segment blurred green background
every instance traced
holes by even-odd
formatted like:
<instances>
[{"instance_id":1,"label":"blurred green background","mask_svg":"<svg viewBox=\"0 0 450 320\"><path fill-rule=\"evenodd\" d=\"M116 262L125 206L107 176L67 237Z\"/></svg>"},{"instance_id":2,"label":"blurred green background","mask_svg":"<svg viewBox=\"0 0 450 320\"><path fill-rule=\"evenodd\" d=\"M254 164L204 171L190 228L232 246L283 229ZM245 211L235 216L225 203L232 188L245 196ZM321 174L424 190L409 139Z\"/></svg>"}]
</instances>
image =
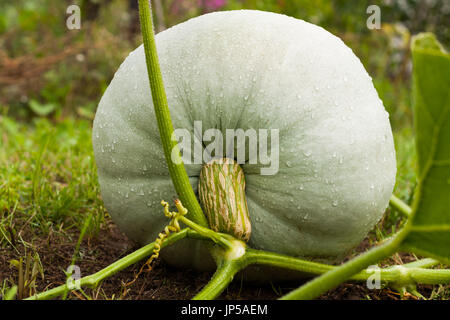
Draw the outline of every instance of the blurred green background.
<instances>
[{"instance_id":1,"label":"blurred green background","mask_svg":"<svg viewBox=\"0 0 450 320\"><path fill-rule=\"evenodd\" d=\"M0 1L0 103L1 113L22 121L29 121L37 117L46 117L56 121L69 117L93 118L97 104L117 68L129 52L141 43L136 0L71 0L67 1L47 0ZM372 1L318 0L153 0L156 29L160 31L190 18L210 11L238 9L257 9L281 13L305 20L321 26L343 39L345 43L353 49L372 77L377 90L391 116L392 125L397 128L410 124L412 120L410 94L411 62L409 48L410 36L422 31L431 31L437 34L440 41L447 47L450 42L450 0L394 0ZM66 9L72 3L81 7L81 30L68 30L66 26ZM366 10L371 3L381 7L381 30L369 30L366 26L367 15Z\"/></svg>"}]
</instances>

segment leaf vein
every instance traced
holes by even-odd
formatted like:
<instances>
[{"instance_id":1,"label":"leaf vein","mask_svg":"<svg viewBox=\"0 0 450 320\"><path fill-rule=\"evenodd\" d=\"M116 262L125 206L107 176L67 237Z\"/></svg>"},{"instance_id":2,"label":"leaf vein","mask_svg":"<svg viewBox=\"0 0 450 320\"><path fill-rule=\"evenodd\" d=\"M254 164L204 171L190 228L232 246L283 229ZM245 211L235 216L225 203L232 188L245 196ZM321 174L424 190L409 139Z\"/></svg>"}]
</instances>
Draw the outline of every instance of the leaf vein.
<instances>
[{"instance_id":1,"label":"leaf vein","mask_svg":"<svg viewBox=\"0 0 450 320\"><path fill-rule=\"evenodd\" d=\"M450 231L450 225L448 224L443 224L441 225L429 225L413 226L411 229L411 231L422 232L426 232L445 231Z\"/></svg>"}]
</instances>

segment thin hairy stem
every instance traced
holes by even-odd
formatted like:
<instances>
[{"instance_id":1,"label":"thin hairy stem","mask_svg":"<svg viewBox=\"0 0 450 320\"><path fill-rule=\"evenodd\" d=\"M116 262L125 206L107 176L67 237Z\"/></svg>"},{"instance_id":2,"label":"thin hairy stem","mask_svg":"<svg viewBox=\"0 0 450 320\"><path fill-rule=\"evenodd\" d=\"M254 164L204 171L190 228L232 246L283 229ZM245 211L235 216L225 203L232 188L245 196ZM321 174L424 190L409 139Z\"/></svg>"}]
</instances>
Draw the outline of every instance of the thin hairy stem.
<instances>
[{"instance_id":1,"label":"thin hairy stem","mask_svg":"<svg viewBox=\"0 0 450 320\"><path fill-rule=\"evenodd\" d=\"M412 279L412 284L418 283L425 284L450 283L450 270L428 269L423 269L439 264L439 261L427 258L402 265L391 266L379 269L380 281L385 284L400 282L407 282ZM250 249L248 247L245 257L246 261L246 265L255 264L264 265L297 271L304 274L315 275L320 275L336 269L339 267L305 260L276 253ZM374 274L374 270L363 270L351 276L348 280L357 281L366 281L370 276Z\"/></svg>"},{"instance_id":2,"label":"thin hairy stem","mask_svg":"<svg viewBox=\"0 0 450 320\"><path fill-rule=\"evenodd\" d=\"M152 242L108 266L94 274L84 277L80 279L80 286L82 287L86 286L91 288L95 288L105 279L111 276L133 264L142 260L150 255L153 251L155 247L155 242ZM32 296L26 299L33 300L46 300L55 298L64 294L65 290L67 290L67 285L65 284ZM179 232L172 234L163 241L161 245L162 248L172 244L186 237L192 231L188 229L184 229Z\"/></svg>"},{"instance_id":3,"label":"thin hairy stem","mask_svg":"<svg viewBox=\"0 0 450 320\"><path fill-rule=\"evenodd\" d=\"M236 273L244 267L245 267L245 263L241 260L223 260L222 264L219 264L217 269L211 279L208 283L192 300L210 300L214 299L220 295L227 287L232 281Z\"/></svg>"},{"instance_id":4,"label":"thin hairy stem","mask_svg":"<svg viewBox=\"0 0 450 320\"><path fill-rule=\"evenodd\" d=\"M282 297L281 299L288 299L307 300L316 298L327 291L335 287L353 276L370 265L376 264L379 261L395 253L408 231L407 227L403 229L391 238L379 246L375 247L342 265L316 278L297 289Z\"/></svg>"},{"instance_id":5,"label":"thin hairy stem","mask_svg":"<svg viewBox=\"0 0 450 320\"><path fill-rule=\"evenodd\" d=\"M406 217L408 217L411 215L412 211L412 209L400 199L394 195L392 195L390 199L390 205Z\"/></svg>"},{"instance_id":6,"label":"thin hairy stem","mask_svg":"<svg viewBox=\"0 0 450 320\"><path fill-rule=\"evenodd\" d=\"M145 53L148 75L152 97L154 107L163 149L171 178L175 189L180 199L187 208L189 217L195 222L205 227L209 226L191 185L176 141L172 139L174 130L171 118L159 63L156 47L153 28L152 14L149 0L139 0L139 13Z\"/></svg>"}]
</instances>

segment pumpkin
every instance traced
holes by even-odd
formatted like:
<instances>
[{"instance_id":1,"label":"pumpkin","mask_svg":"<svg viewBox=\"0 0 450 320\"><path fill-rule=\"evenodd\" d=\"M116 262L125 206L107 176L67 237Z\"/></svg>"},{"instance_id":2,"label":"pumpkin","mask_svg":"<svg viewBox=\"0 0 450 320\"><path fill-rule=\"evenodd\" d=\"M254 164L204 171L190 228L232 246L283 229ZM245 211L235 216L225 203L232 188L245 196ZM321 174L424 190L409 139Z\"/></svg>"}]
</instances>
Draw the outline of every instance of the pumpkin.
<instances>
[{"instance_id":1,"label":"pumpkin","mask_svg":"<svg viewBox=\"0 0 450 320\"><path fill-rule=\"evenodd\" d=\"M250 247L321 261L337 261L360 242L383 215L393 189L396 171L395 152L389 118L368 74L358 58L340 39L318 26L284 15L252 10L238 10L206 14L175 26L158 34L156 44L174 128L186 129L193 135L191 155L203 149L200 139L202 132L194 132L194 121L201 121L203 131L210 129L277 130L279 135L277 169L274 174L261 174L261 169L268 166L261 163L241 163L245 178L245 189L251 226ZM170 200L176 196L164 157L150 92L143 45L129 54L121 65L100 101L93 125L93 143L103 201L113 220L128 237L141 244L152 242L168 222L160 205L161 199ZM200 240L186 239L164 250L162 257L172 265L205 269L210 268L204 243ZM197 192L198 180L203 163L185 163L193 189Z\"/></svg>"}]
</instances>

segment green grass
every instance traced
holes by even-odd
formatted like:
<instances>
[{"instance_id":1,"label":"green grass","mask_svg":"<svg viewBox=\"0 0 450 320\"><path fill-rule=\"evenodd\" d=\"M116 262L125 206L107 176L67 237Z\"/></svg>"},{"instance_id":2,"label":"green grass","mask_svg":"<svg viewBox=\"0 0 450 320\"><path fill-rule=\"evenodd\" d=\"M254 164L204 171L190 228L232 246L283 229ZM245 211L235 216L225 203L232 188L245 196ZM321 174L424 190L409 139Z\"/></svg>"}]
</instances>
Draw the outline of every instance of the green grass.
<instances>
[{"instance_id":1,"label":"green grass","mask_svg":"<svg viewBox=\"0 0 450 320\"><path fill-rule=\"evenodd\" d=\"M91 212L94 218L91 231L96 231L104 220L105 212L99 193L96 170L91 143L91 124L87 121L67 119L57 123L53 123L45 119L36 119L31 126L19 123L7 117L0 117L0 224L0 246L13 242L15 237L20 236L18 227L30 226L26 232L33 232L42 237L51 231L59 231L75 228L80 229L85 219Z\"/></svg>"}]
</instances>

